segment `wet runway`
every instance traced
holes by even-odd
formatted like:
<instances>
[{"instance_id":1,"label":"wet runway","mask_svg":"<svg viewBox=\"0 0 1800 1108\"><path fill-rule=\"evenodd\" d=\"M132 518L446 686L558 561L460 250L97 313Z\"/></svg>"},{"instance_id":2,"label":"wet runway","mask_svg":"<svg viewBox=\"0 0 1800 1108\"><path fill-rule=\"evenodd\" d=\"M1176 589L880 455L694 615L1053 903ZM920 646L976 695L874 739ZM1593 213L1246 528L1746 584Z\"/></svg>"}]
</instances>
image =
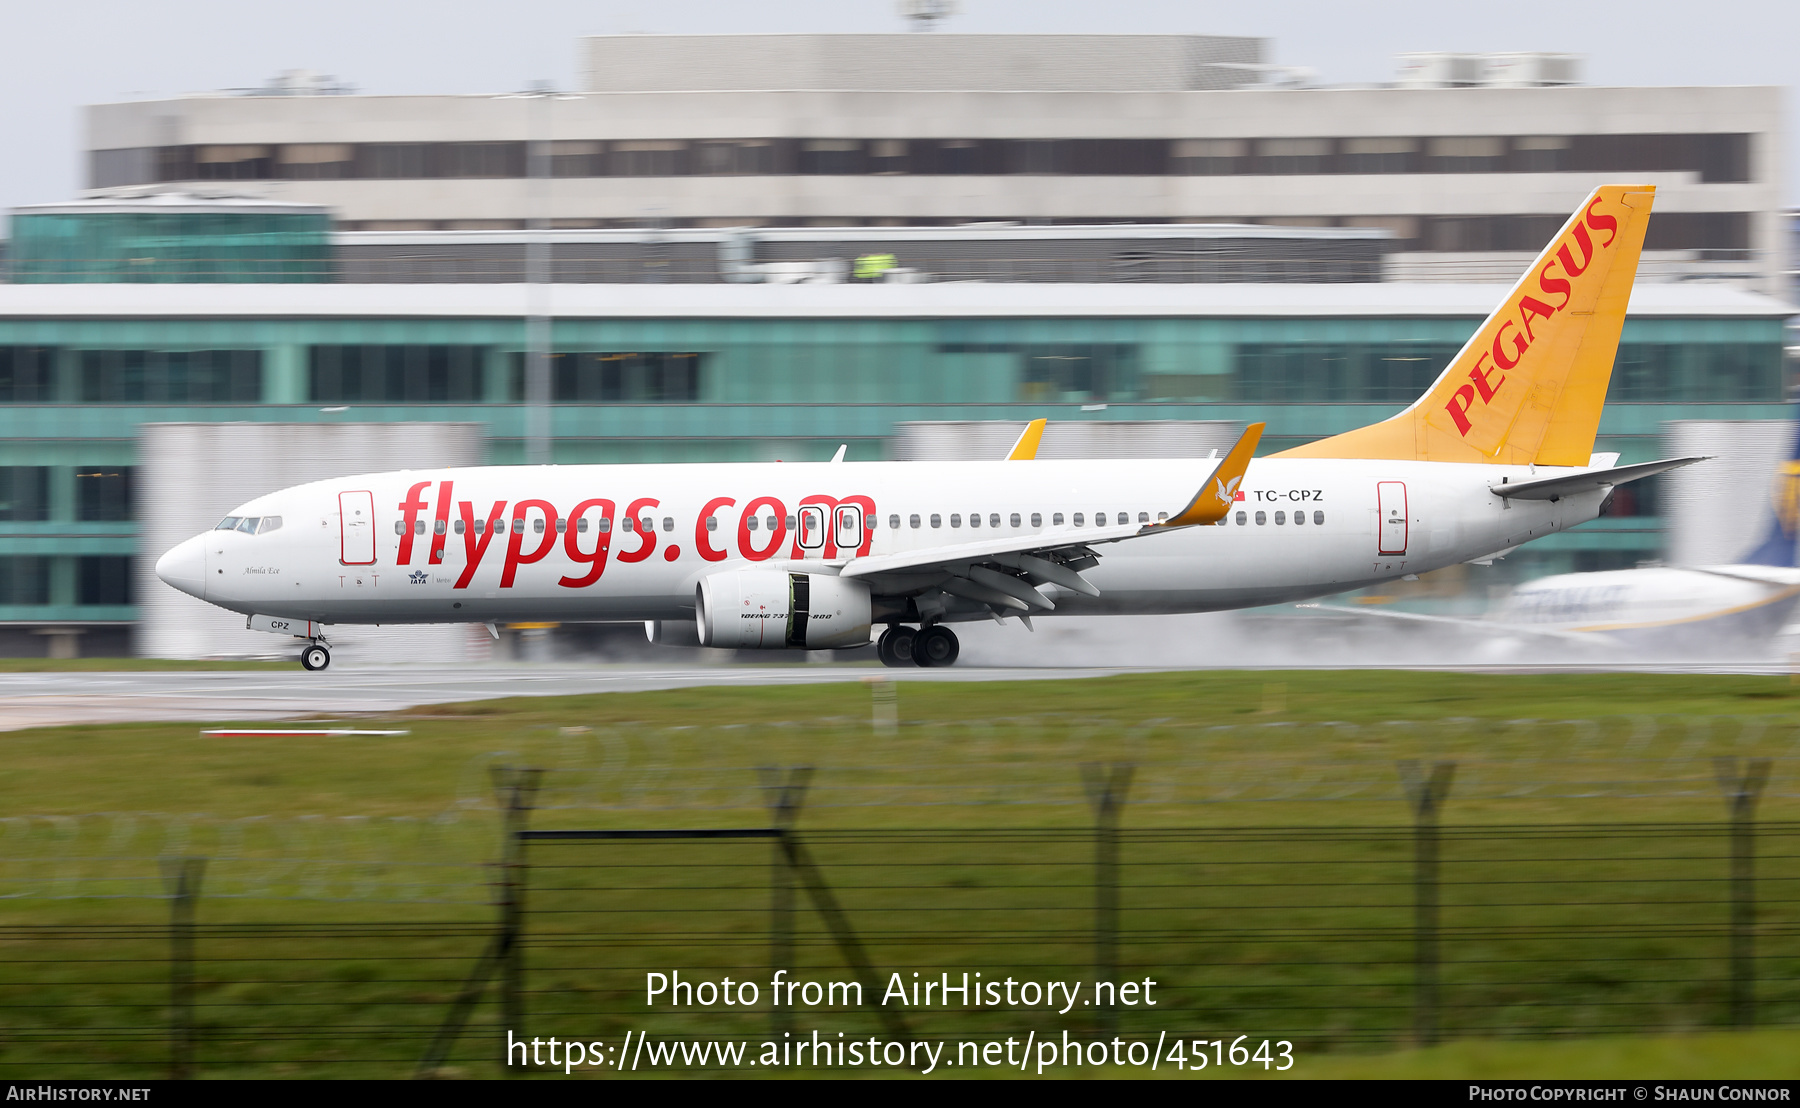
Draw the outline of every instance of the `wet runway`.
<instances>
[{"instance_id":1,"label":"wet runway","mask_svg":"<svg viewBox=\"0 0 1800 1108\"><path fill-rule=\"evenodd\" d=\"M492 664L477 666L336 666L323 673L268 671L151 671L0 674L0 731L63 724L193 720L198 722L290 719L295 717L379 714L419 705L516 696L556 696L739 685L789 685L850 682L879 677L903 681L953 682L1073 679L1133 673L1213 670L1221 667L958 667L942 670L884 669L862 665L780 665L664 667L563 664ZM1791 671L1785 663L1590 665L1371 666L1501 674L1607 672L1785 675ZM1285 669L1343 669L1339 666L1281 666ZM1244 667L1246 672L1277 667Z\"/></svg>"}]
</instances>

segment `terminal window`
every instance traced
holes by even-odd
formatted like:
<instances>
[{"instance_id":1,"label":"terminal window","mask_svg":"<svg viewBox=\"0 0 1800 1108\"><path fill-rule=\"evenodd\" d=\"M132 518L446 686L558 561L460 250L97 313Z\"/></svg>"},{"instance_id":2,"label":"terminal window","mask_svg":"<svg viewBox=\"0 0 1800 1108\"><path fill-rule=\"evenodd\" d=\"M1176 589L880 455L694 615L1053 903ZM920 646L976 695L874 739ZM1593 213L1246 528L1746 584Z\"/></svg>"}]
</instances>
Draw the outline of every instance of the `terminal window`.
<instances>
[{"instance_id":1,"label":"terminal window","mask_svg":"<svg viewBox=\"0 0 1800 1108\"><path fill-rule=\"evenodd\" d=\"M76 468L77 518L82 521L127 521L133 519L133 468L118 466L89 466Z\"/></svg>"},{"instance_id":2,"label":"terminal window","mask_svg":"<svg viewBox=\"0 0 1800 1108\"><path fill-rule=\"evenodd\" d=\"M557 402L693 402L701 399L701 381L706 355L699 352L646 352L558 352L550 355L552 398ZM526 400L526 354L516 353L512 357L511 393L513 400Z\"/></svg>"},{"instance_id":3,"label":"terminal window","mask_svg":"<svg viewBox=\"0 0 1800 1108\"><path fill-rule=\"evenodd\" d=\"M0 605L43 605L49 603L49 577L47 561L44 557L29 555L0 556Z\"/></svg>"},{"instance_id":4,"label":"terminal window","mask_svg":"<svg viewBox=\"0 0 1800 1108\"><path fill-rule=\"evenodd\" d=\"M262 389L262 350L85 350L77 352L81 371L82 401L93 403L148 403L159 404L260 402Z\"/></svg>"},{"instance_id":5,"label":"terminal window","mask_svg":"<svg viewBox=\"0 0 1800 1108\"><path fill-rule=\"evenodd\" d=\"M0 346L0 403L23 403L46 402L54 399L54 365L56 350L50 347L20 346Z\"/></svg>"},{"instance_id":6,"label":"terminal window","mask_svg":"<svg viewBox=\"0 0 1800 1108\"><path fill-rule=\"evenodd\" d=\"M82 605L126 605L132 603L131 574L131 558L127 556L85 556L78 558L77 589L77 602Z\"/></svg>"},{"instance_id":7,"label":"terminal window","mask_svg":"<svg viewBox=\"0 0 1800 1108\"><path fill-rule=\"evenodd\" d=\"M379 345L319 345L308 348L310 397L317 402L403 403L424 402L474 403L481 399L481 371L487 348L464 345L387 344Z\"/></svg>"},{"instance_id":8,"label":"terminal window","mask_svg":"<svg viewBox=\"0 0 1800 1108\"><path fill-rule=\"evenodd\" d=\"M49 481L50 467L38 466L0 466L0 521L17 522L35 522L49 520Z\"/></svg>"}]
</instances>

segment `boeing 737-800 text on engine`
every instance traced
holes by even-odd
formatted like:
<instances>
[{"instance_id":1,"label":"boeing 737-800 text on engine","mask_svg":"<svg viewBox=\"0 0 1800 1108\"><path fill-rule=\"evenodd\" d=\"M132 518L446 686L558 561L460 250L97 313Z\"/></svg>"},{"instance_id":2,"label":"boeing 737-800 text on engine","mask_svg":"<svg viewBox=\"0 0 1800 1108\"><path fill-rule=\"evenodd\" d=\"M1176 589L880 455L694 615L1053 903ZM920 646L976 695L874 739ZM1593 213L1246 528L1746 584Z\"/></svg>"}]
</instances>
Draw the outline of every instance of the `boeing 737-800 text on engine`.
<instances>
[{"instance_id":1,"label":"boeing 737-800 text on engine","mask_svg":"<svg viewBox=\"0 0 1800 1108\"><path fill-rule=\"evenodd\" d=\"M1253 461L1263 424L1252 424L1223 460L1034 461L1042 420L1031 425L1006 460L983 463L704 464L489 467L361 475L290 488L246 502L217 526L165 553L155 570L168 585L248 617L250 627L303 638L302 663L316 670L329 662L326 625L521 621L695 621L700 642L717 647L814 649L866 645L877 626L886 664L951 665L959 651L951 623L1039 615L1197 612L1304 599L1482 558L1596 517L1612 487L1694 459L1618 467L1591 452L1653 199L1650 186L1604 186L1593 192L1426 394L1392 419Z\"/></svg>"}]
</instances>

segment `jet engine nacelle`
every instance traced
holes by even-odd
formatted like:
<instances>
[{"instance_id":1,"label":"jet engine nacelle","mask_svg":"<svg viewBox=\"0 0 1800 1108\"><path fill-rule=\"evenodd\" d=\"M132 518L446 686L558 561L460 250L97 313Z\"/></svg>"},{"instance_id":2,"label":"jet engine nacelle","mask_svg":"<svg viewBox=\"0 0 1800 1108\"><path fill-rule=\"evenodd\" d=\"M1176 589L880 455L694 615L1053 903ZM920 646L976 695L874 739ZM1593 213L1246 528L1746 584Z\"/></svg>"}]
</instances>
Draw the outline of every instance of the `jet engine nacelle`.
<instances>
[{"instance_id":1,"label":"jet engine nacelle","mask_svg":"<svg viewBox=\"0 0 1800 1108\"><path fill-rule=\"evenodd\" d=\"M747 570L714 574L702 579L697 590L696 623L701 645L722 648L773 649L818 649L864 646L871 640L871 596L866 583L830 575L763 570Z\"/></svg>"}]
</instances>

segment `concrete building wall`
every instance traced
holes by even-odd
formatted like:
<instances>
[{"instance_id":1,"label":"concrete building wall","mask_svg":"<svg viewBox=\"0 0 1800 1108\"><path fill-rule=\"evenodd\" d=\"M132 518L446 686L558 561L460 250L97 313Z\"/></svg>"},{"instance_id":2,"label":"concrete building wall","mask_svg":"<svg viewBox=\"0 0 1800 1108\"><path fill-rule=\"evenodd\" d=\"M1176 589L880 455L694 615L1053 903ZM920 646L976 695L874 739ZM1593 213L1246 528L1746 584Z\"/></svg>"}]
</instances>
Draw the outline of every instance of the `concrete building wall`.
<instances>
[{"instance_id":1,"label":"concrete building wall","mask_svg":"<svg viewBox=\"0 0 1800 1108\"><path fill-rule=\"evenodd\" d=\"M138 428L137 471L140 476L135 592L139 617L137 654L154 657L207 658L298 652L293 639L245 629L245 619L165 586L154 574L155 559L174 545L217 524L236 505L275 489L334 477L407 468L482 464L483 428L479 423L292 424L144 423ZM460 661L471 638L463 625L382 628L346 626L327 630L338 657L364 661Z\"/></svg>"},{"instance_id":2,"label":"concrete building wall","mask_svg":"<svg viewBox=\"0 0 1800 1108\"><path fill-rule=\"evenodd\" d=\"M1655 183L1660 213L1749 212L1751 265L1765 291L1775 291L1783 263L1780 173L1781 89L1759 87L1352 89L961 91L927 88L916 90L614 91L550 96L218 96L93 106L85 113L89 151L144 151L169 146L769 139L941 140L1222 139L1748 134L1748 181L1703 181L1699 172L1438 172L1223 175L920 174L555 177L539 185L524 177L231 181L213 186L275 198L331 205L350 226L368 229L494 224L519 226L536 217L576 226L640 220L676 224L969 220L1393 220L1438 215L1563 214L1602 177ZM657 49L676 50L689 39L651 39Z\"/></svg>"}]
</instances>

